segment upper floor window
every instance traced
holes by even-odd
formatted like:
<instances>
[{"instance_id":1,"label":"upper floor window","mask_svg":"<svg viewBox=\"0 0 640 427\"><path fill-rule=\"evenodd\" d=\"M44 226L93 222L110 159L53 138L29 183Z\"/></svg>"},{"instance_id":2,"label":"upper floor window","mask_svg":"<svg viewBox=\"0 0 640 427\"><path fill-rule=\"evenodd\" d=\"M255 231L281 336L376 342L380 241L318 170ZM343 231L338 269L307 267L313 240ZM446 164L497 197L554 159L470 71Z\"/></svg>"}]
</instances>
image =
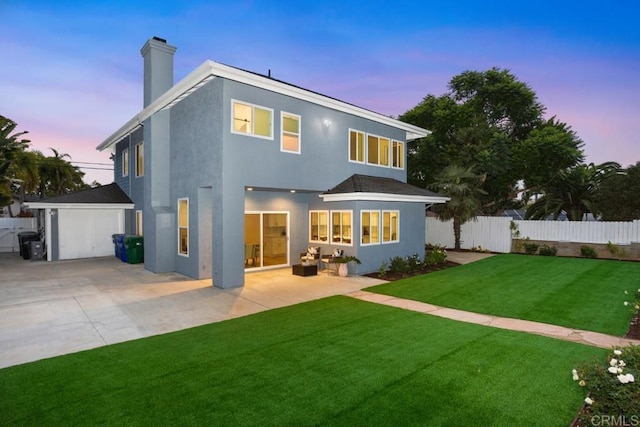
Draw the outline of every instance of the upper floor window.
<instances>
[{"instance_id":1,"label":"upper floor window","mask_svg":"<svg viewBox=\"0 0 640 427\"><path fill-rule=\"evenodd\" d=\"M404 143L399 141L394 140L392 143L392 167L401 169L404 168Z\"/></svg>"},{"instance_id":2,"label":"upper floor window","mask_svg":"<svg viewBox=\"0 0 640 427\"><path fill-rule=\"evenodd\" d=\"M367 163L372 164L384 166L389 166L389 160L390 142L388 138L379 137L374 135L367 135Z\"/></svg>"},{"instance_id":3,"label":"upper floor window","mask_svg":"<svg viewBox=\"0 0 640 427\"><path fill-rule=\"evenodd\" d=\"M319 242L328 243L328 211L310 211L310 217L309 240L312 242Z\"/></svg>"},{"instance_id":4,"label":"upper floor window","mask_svg":"<svg viewBox=\"0 0 640 427\"><path fill-rule=\"evenodd\" d=\"M364 163L364 151L365 153L364 133L359 131L353 130L349 130L349 160L355 162Z\"/></svg>"},{"instance_id":5,"label":"upper floor window","mask_svg":"<svg viewBox=\"0 0 640 427\"><path fill-rule=\"evenodd\" d=\"M140 177L144 175L144 143L142 142L135 145L135 176Z\"/></svg>"},{"instance_id":6,"label":"upper floor window","mask_svg":"<svg viewBox=\"0 0 640 427\"><path fill-rule=\"evenodd\" d=\"M395 211L382 211L382 239L383 243L388 243L399 242L399 211L393 210Z\"/></svg>"},{"instance_id":7,"label":"upper floor window","mask_svg":"<svg viewBox=\"0 0 640 427\"><path fill-rule=\"evenodd\" d=\"M281 141L281 150L285 152L300 153L300 116L283 112L281 114L281 126L282 130Z\"/></svg>"},{"instance_id":8,"label":"upper floor window","mask_svg":"<svg viewBox=\"0 0 640 427\"><path fill-rule=\"evenodd\" d=\"M122 150L121 157L122 162L121 166L122 173L122 177L124 177L128 176L129 172L129 150L130 149L126 148Z\"/></svg>"},{"instance_id":9,"label":"upper floor window","mask_svg":"<svg viewBox=\"0 0 640 427\"><path fill-rule=\"evenodd\" d=\"M177 212L178 220L178 255L189 256L189 202L188 198L182 198L178 200Z\"/></svg>"},{"instance_id":10,"label":"upper floor window","mask_svg":"<svg viewBox=\"0 0 640 427\"><path fill-rule=\"evenodd\" d=\"M232 132L241 134L245 134L263 138L273 139L273 110L255 105L232 100Z\"/></svg>"},{"instance_id":11,"label":"upper floor window","mask_svg":"<svg viewBox=\"0 0 640 427\"><path fill-rule=\"evenodd\" d=\"M361 213L361 245L380 244L379 228L380 220L380 211L372 211L362 210Z\"/></svg>"},{"instance_id":12,"label":"upper floor window","mask_svg":"<svg viewBox=\"0 0 640 427\"><path fill-rule=\"evenodd\" d=\"M332 242L335 244L343 244L352 245L352 211L331 211Z\"/></svg>"},{"instance_id":13,"label":"upper floor window","mask_svg":"<svg viewBox=\"0 0 640 427\"><path fill-rule=\"evenodd\" d=\"M349 161L361 163L365 163L365 158L367 164L400 169L404 169L404 157L405 153L404 146L404 142L393 140L389 138L366 133L351 129L349 131Z\"/></svg>"}]
</instances>

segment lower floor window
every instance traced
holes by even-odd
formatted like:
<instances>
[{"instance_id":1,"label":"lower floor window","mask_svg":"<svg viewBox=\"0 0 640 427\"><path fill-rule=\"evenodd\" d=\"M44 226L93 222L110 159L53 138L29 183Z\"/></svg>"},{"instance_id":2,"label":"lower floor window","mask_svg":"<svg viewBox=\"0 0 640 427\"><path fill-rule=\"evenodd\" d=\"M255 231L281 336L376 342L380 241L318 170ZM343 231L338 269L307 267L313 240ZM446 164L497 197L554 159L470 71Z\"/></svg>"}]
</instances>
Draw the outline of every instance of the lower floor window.
<instances>
[{"instance_id":1,"label":"lower floor window","mask_svg":"<svg viewBox=\"0 0 640 427\"><path fill-rule=\"evenodd\" d=\"M352 211L331 211L332 243L352 245Z\"/></svg>"},{"instance_id":2,"label":"lower floor window","mask_svg":"<svg viewBox=\"0 0 640 427\"><path fill-rule=\"evenodd\" d=\"M383 241L383 243L399 242L399 211L383 211L382 214Z\"/></svg>"},{"instance_id":3,"label":"lower floor window","mask_svg":"<svg viewBox=\"0 0 640 427\"><path fill-rule=\"evenodd\" d=\"M142 211L137 209L136 214L136 235L141 236L143 236L143 218Z\"/></svg>"},{"instance_id":4,"label":"lower floor window","mask_svg":"<svg viewBox=\"0 0 640 427\"><path fill-rule=\"evenodd\" d=\"M188 198L178 199L178 254L188 256L189 252L189 217L188 212L189 206L189 202Z\"/></svg>"}]
</instances>

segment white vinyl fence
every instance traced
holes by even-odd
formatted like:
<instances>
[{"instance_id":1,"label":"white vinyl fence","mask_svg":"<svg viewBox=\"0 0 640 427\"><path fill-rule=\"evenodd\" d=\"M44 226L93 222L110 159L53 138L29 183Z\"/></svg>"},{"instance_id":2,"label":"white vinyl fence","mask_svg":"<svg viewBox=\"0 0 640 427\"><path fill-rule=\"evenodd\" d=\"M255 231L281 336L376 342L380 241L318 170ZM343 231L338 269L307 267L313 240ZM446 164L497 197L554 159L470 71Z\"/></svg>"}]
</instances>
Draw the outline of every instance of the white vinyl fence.
<instances>
[{"instance_id":1,"label":"white vinyl fence","mask_svg":"<svg viewBox=\"0 0 640 427\"><path fill-rule=\"evenodd\" d=\"M607 244L609 242L616 244L628 244L632 242L640 242L640 219L631 222L561 221L543 221L515 220L521 237L536 240L558 241ZM511 219L507 217L479 217L462 225L461 230L461 249L469 249L480 246L493 252L504 253L510 252L512 237L510 226ZM449 248L454 247L453 220L443 222L436 218L428 217L426 221L426 243L443 245Z\"/></svg>"},{"instance_id":2,"label":"white vinyl fence","mask_svg":"<svg viewBox=\"0 0 640 427\"><path fill-rule=\"evenodd\" d=\"M30 231L37 231L37 222L36 218L0 218L0 252L19 252L18 233Z\"/></svg>"}]
</instances>

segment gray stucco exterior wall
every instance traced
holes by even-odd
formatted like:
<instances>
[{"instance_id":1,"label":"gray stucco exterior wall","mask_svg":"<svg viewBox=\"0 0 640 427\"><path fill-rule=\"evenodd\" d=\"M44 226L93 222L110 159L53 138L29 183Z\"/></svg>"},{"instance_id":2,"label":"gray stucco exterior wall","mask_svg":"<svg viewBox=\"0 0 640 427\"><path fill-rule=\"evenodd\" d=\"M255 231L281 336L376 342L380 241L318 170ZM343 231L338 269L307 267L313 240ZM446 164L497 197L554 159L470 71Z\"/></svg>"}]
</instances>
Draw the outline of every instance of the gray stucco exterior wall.
<instances>
[{"instance_id":1,"label":"gray stucco exterior wall","mask_svg":"<svg viewBox=\"0 0 640 427\"><path fill-rule=\"evenodd\" d=\"M405 131L346 113L259 88L216 77L167 110L158 112L132 133L117 144L114 171L116 181L144 213L145 268L155 272L173 271L199 279L211 278L215 286L226 288L244 285L244 212L249 211L289 211L290 227L288 237L290 264L299 263L299 256L309 245L309 210L353 210L352 245L323 245L323 251L328 254L336 246L361 259L363 265L351 267L351 272L365 273L375 271L392 256L424 252L424 204L403 202L323 202L319 195L354 174L373 175L406 182L406 170L359 163L349 162L349 130L353 129L404 143ZM400 211L400 242L371 246L359 246L361 209L396 210ZM232 100L272 109L272 138L268 139L232 132ZM283 112L300 116L300 154L281 151L281 116ZM189 199L189 256L178 254L177 206L179 199ZM135 177L135 144L144 141L145 172L143 177ZM126 146L129 150L129 177L121 177L121 154ZM127 232L135 227L135 213L127 221Z\"/></svg>"}]
</instances>

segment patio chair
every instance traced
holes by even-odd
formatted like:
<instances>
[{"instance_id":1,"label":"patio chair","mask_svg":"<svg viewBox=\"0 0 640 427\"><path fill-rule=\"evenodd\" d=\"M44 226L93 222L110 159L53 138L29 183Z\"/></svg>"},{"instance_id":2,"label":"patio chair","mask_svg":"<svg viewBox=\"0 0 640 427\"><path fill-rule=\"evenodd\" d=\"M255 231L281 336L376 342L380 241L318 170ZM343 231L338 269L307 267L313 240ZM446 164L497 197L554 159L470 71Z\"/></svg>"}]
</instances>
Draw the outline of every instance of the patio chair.
<instances>
[{"instance_id":1,"label":"patio chair","mask_svg":"<svg viewBox=\"0 0 640 427\"><path fill-rule=\"evenodd\" d=\"M301 263L306 264L312 264L317 265L321 257L321 247L309 246L306 252L300 253L300 257Z\"/></svg>"}]
</instances>

